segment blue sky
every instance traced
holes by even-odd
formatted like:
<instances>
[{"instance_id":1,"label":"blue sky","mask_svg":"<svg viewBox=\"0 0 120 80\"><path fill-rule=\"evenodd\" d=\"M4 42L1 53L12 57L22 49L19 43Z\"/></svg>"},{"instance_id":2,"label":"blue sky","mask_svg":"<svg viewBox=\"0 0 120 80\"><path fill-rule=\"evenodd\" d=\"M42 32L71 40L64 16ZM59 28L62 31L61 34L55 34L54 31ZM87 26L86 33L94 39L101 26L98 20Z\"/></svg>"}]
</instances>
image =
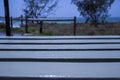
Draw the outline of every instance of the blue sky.
<instances>
[{"instance_id":1,"label":"blue sky","mask_svg":"<svg viewBox=\"0 0 120 80\"><path fill-rule=\"evenodd\" d=\"M76 16L79 17L80 15L78 11L77 12L77 7L73 4L71 4L71 0L59 0L59 3L55 13L54 14L56 15L51 15L48 17L72 17ZM23 14L22 10L24 7L24 5L23 0L9 0L10 11L10 15L14 17L17 17L21 15L22 14ZM112 6L110 11L109 11L112 17L120 17L120 0L115 0L114 4ZM4 16L3 0L0 0L0 16Z\"/></svg>"}]
</instances>

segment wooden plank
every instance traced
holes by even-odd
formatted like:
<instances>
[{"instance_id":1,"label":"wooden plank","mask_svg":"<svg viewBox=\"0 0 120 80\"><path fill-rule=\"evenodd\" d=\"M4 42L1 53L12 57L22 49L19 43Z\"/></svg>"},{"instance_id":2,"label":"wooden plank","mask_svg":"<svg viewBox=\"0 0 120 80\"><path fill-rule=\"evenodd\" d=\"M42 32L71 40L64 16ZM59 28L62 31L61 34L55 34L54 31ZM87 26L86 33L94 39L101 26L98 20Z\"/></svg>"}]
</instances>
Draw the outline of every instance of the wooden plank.
<instances>
[{"instance_id":1,"label":"wooden plank","mask_svg":"<svg viewBox=\"0 0 120 80\"><path fill-rule=\"evenodd\" d=\"M0 51L0 58L54 58L52 59L61 58L120 58L120 51Z\"/></svg>"},{"instance_id":2,"label":"wooden plank","mask_svg":"<svg viewBox=\"0 0 120 80\"><path fill-rule=\"evenodd\" d=\"M36 19L28 18L29 21L74 21L74 18L67 18L69 19L65 18L65 19L63 18L59 19L61 18L57 19L52 18L50 19L48 18L44 19L46 18Z\"/></svg>"},{"instance_id":3,"label":"wooden plank","mask_svg":"<svg viewBox=\"0 0 120 80\"><path fill-rule=\"evenodd\" d=\"M93 49L98 50L96 49L100 50L98 49L104 49L102 50L106 49L104 50L109 49L107 50L112 49L118 49L119 51L120 47L120 44L111 44L113 45L109 44L105 44L107 45L101 44L99 45L31 45L33 46L25 45L0 45L0 49L44 49L42 50L47 49L54 49L52 50L57 49L55 50L59 49L57 50L61 49L65 50L64 49L68 50L66 49L71 50L69 49L74 50L84 50L88 49L89 51L89 49L93 50L91 49L95 50Z\"/></svg>"},{"instance_id":4,"label":"wooden plank","mask_svg":"<svg viewBox=\"0 0 120 80\"><path fill-rule=\"evenodd\" d=\"M71 78L73 77L69 78L66 78L62 77L64 78L54 77L56 78L52 77L45 77L47 78L43 77L9 77L5 76L7 77L0 77L0 80L120 80L120 78Z\"/></svg>"},{"instance_id":5,"label":"wooden plank","mask_svg":"<svg viewBox=\"0 0 120 80\"><path fill-rule=\"evenodd\" d=\"M115 78L119 78L120 76L120 70L119 72L120 67L120 63L60 63L54 62L56 63L48 62L35 62L37 63L31 62L0 62L0 76L5 76L22 77L66 77L66 78L68 77L73 78L71 77L78 78L87 77L85 78L92 77L90 78L95 77L100 78L104 77L105 79L106 77L113 78L111 77Z\"/></svg>"},{"instance_id":6,"label":"wooden plank","mask_svg":"<svg viewBox=\"0 0 120 80\"><path fill-rule=\"evenodd\" d=\"M88 39L92 39L90 40L99 39L108 39L106 40L112 39L110 40L118 39L119 41L120 37L120 36L21 36L23 37L19 36L20 37L16 36L11 36L13 37L0 37L0 40L3 40L1 39L6 40L78 40L83 39L81 40Z\"/></svg>"},{"instance_id":7,"label":"wooden plank","mask_svg":"<svg viewBox=\"0 0 120 80\"><path fill-rule=\"evenodd\" d=\"M73 43L78 44L76 43L80 44L84 43L83 44L89 43L87 44L91 43L95 44L93 43L99 43L97 44L102 43L107 43L105 44L110 43L119 43L120 41L120 40L0 40L1 45L3 43L12 43L10 44L15 43L32 43L30 44L34 43L32 44L36 43L40 44L41 43L47 44L48 43L59 43L57 44L62 43L60 44L65 43L66 45L66 43L70 44Z\"/></svg>"},{"instance_id":8,"label":"wooden plank","mask_svg":"<svg viewBox=\"0 0 120 80\"><path fill-rule=\"evenodd\" d=\"M4 45L2 44L9 45L88 45L93 44L91 45L95 44L93 45L106 44L120 44L120 40L39 40L41 41L37 40L0 40L0 44Z\"/></svg>"}]
</instances>

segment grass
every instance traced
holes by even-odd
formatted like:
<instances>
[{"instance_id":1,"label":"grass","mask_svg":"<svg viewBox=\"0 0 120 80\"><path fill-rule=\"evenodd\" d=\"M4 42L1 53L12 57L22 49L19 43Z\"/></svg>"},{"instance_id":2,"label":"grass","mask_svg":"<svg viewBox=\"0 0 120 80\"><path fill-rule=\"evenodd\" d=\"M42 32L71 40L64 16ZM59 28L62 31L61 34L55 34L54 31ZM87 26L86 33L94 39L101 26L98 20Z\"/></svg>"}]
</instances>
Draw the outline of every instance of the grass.
<instances>
[{"instance_id":1,"label":"grass","mask_svg":"<svg viewBox=\"0 0 120 80\"><path fill-rule=\"evenodd\" d=\"M1 30L0 28L0 32L5 32L5 29L3 27Z\"/></svg>"},{"instance_id":2,"label":"grass","mask_svg":"<svg viewBox=\"0 0 120 80\"><path fill-rule=\"evenodd\" d=\"M21 31L20 28L15 28L11 29L11 32L16 33L22 33L22 29ZM0 28L0 32L5 32L5 29L3 27L1 30Z\"/></svg>"},{"instance_id":3,"label":"grass","mask_svg":"<svg viewBox=\"0 0 120 80\"><path fill-rule=\"evenodd\" d=\"M44 23L43 26L43 33L41 33L39 32L40 28L39 30L39 26L38 24L34 25L29 24L29 28L28 29L29 33L33 36L46 36L44 35L49 36L61 36L66 35L70 36L68 35L73 35L74 30L73 25L72 23L68 24L64 24L50 23ZM77 35L120 35L120 23L113 23L99 24L98 27L95 27L89 24L79 23L77 23L76 32ZM11 30L13 34L14 33L19 33L24 34L25 32L25 27L20 27L22 28L14 28ZM3 29L0 29L0 32L5 32L5 29L1 28Z\"/></svg>"}]
</instances>

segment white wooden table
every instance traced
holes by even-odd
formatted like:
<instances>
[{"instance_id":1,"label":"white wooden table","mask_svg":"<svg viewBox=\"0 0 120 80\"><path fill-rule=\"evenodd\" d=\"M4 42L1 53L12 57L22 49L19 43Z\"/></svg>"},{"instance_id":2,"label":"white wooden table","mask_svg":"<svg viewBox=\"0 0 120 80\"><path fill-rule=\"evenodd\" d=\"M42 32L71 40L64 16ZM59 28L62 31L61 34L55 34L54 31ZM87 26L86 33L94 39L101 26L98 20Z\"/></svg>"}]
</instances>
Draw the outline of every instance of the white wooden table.
<instances>
[{"instance_id":1,"label":"white wooden table","mask_svg":"<svg viewBox=\"0 0 120 80\"><path fill-rule=\"evenodd\" d=\"M72 79L72 78L76 79L89 80L93 80L97 78L97 80L101 79L101 80L105 79L106 80L119 80L120 78L120 36L44 36L40 37L36 36L37 37L27 36L21 37L0 37L0 79L9 80L16 80L16 77L23 78L27 77L28 78L24 80L32 80L32 78L49 78L55 79L56 78L58 79L63 78Z\"/></svg>"}]
</instances>

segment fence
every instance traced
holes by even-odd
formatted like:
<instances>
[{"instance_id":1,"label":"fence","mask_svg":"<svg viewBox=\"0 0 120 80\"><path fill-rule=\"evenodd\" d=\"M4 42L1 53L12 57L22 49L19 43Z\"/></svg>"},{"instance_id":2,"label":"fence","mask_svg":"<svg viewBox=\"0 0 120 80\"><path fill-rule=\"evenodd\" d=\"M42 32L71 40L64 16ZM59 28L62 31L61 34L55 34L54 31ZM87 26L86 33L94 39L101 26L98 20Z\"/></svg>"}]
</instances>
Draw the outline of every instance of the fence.
<instances>
[{"instance_id":1,"label":"fence","mask_svg":"<svg viewBox=\"0 0 120 80\"><path fill-rule=\"evenodd\" d=\"M119 35L120 33L120 26L119 28L120 23L109 23L99 24L98 27L95 27L89 24L76 22L76 17L72 18L55 18L57 19L53 18L43 18L35 19L29 18L25 18L23 16L16 18L12 18L11 16L11 28L13 24L13 20L17 20L22 23L19 24L23 25L24 23L24 29L23 27L21 28L23 32L27 33L31 31L32 34L30 34L31 35L33 34L34 36L34 34L37 35L35 34L39 35L39 32L41 36L42 35L41 33L43 32L43 36L44 35L50 34L51 35L56 35L54 36L59 35ZM65 25L59 24L49 24L45 23L45 24L43 23L48 21L49 23L49 21L54 22L54 21L57 22L57 21L61 23L63 20L63 23L69 21L74 23L70 24L72 23L66 25L65 23ZM28 25L29 21L31 22L32 21L39 22L37 26L37 28L35 27L31 27L29 28L27 27L31 25ZM80 18L77 18L77 22L79 19ZM28 29L33 29L29 31L28 30ZM44 34L44 33L46 33L48 34ZM48 26L50 27L47 27Z\"/></svg>"},{"instance_id":2,"label":"fence","mask_svg":"<svg viewBox=\"0 0 120 80\"><path fill-rule=\"evenodd\" d=\"M50 18L46 19L48 18L43 19L45 18L37 19L27 18L26 16L26 26L25 30L27 34L28 32L28 21L33 21L40 22L40 28L39 32L42 33L43 31L43 22L49 21L53 22L51 21L58 21L56 22L61 21L73 21L74 23L73 29L74 27L73 31L73 35L76 35L76 17L69 19L63 19L65 18L61 19L56 19L52 18L54 19L48 19ZM22 24L22 21L21 22Z\"/></svg>"},{"instance_id":3,"label":"fence","mask_svg":"<svg viewBox=\"0 0 120 80\"><path fill-rule=\"evenodd\" d=\"M22 16L18 18L12 18L11 16L10 21L10 25L12 29L13 24L13 20L20 20L21 21L21 25L23 25L23 21L25 21L25 32L28 33L29 32L28 29L28 23L29 21L36 22L34 21L39 22L40 26L39 32L42 33L43 31L43 22L50 21L50 22L55 21L59 22L57 21L61 22L59 21L65 21L63 22L68 21L66 22L71 21L75 22L72 24L74 24L73 27L73 35L76 35L76 17L72 18L60 18L62 19L58 18L57 19L53 18L49 19L50 18L38 18L40 19L27 18L28 17L25 18ZM4 18L5 17L0 17L0 18ZM10 30L9 29L9 31L10 31Z\"/></svg>"}]
</instances>

